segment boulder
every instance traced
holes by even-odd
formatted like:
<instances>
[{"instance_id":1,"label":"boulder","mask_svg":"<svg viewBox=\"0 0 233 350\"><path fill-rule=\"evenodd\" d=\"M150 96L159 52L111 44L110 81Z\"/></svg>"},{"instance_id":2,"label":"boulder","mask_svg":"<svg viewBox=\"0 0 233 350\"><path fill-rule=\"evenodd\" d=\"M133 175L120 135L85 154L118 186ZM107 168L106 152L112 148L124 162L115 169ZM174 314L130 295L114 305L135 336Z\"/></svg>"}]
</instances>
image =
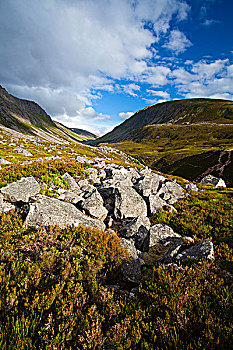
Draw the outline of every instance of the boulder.
<instances>
[{"instance_id":1,"label":"boulder","mask_svg":"<svg viewBox=\"0 0 233 350\"><path fill-rule=\"evenodd\" d=\"M151 227L149 232L150 238L149 248L156 244L165 244L170 242L174 240L175 239L181 238L181 236L179 234L175 233L171 227L164 225L160 224L156 224Z\"/></svg>"},{"instance_id":2,"label":"boulder","mask_svg":"<svg viewBox=\"0 0 233 350\"><path fill-rule=\"evenodd\" d=\"M159 187L159 177L158 175L153 173L149 173L142 177L138 180L137 184L135 184L135 188L140 195L144 198L148 198L151 195L156 195Z\"/></svg>"},{"instance_id":3,"label":"boulder","mask_svg":"<svg viewBox=\"0 0 233 350\"><path fill-rule=\"evenodd\" d=\"M166 205L167 205L166 201L161 198L157 195L150 195L148 199L149 213L151 215L156 212L160 211Z\"/></svg>"},{"instance_id":4,"label":"boulder","mask_svg":"<svg viewBox=\"0 0 233 350\"><path fill-rule=\"evenodd\" d=\"M18 147L13 150L13 151L22 155L27 156L32 156L34 155L30 152L26 150L21 147Z\"/></svg>"},{"instance_id":5,"label":"boulder","mask_svg":"<svg viewBox=\"0 0 233 350\"><path fill-rule=\"evenodd\" d=\"M131 187L123 185L115 188L115 203L114 214L116 218L116 219L133 218L140 216L147 216L147 207L145 202L141 196Z\"/></svg>"},{"instance_id":6,"label":"boulder","mask_svg":"<svg viewBox=\"0 0 233 350\"><path fill-rule=\"evenodd\" d=\"M174 181L168 181L163 184L162 185L157 194L157 195L169 204L173 204L179 199L185 197L184 191L182 187Z\"/></svg>"},{"instance_id":7,"label":"boulder","mask_svg":"<svg viewBox=\"0 0 233 350\"><path fill-rule=\"evenodd\" d=\"M126 248L127 248L129 255L129 259L123 261L123 263L121 269L124 279L130 282L137 283L141 282L140 281L141 269L141 260L138 256L138 254L137 250L134 245L134 241L131 239L126 239L122 238L121 240L121 244Z\"/></svg>"},{"instance_id":8,"label":"boulder","mask_svg":"<svg viewBox=\"0 0 233 350\"><path fill-rule=\"evenodd\" d=\"M189 183L185 185L186 190L189 191L199 191L199 190L196 184L192 183Z\"/></svg>"},{"instance_id":9,"label":"boulder","mask_svg":"<svg viewBox=\"0 0 233 350\"><path fill-rule=\"evenodd\" d=\"M11 162L4 159L5 158L0 157L0 164L7 164L5 165L11 164Z\"/></svg>"},{"instance_id":10,"label":"boulder","mask_svg":"<svg viewBox=\"0 0 233 350\"><path fill-rule=\"evenodd\" d=\"M62 176L63 178L67 183L72 191L73 190L74 190L78 188L79 187L74 179L69 173L66 173Z\"/></svg>"},{"instance_id":11,"label":"boulder","mask_svg":"<svg viewBox=\"0 0 233 350\"><path fill-rule=\"evenodd\" d=\"M58 199L62 200L67 201L73 204L77 204L79 202L83 200L83 198L79 195L71 191L65 191L63 192L62 192L58 198Z\"/></svg>"},{"instance_id":12,"label":"boulder","mask_svg":"<svg viewBox=\"0 0 233 350\"><path fill-rule=\"evenodd\" d=\"M69 226L75 226L82 225L103 230L106 228L103 222L99 220L91 218L84 214L76 208L73 204L64 202L54 198L50 198L46 196L41 195L37 195L35 198L35 203L30 204L29 212L26 218L25 223L26 226L42 225L44 226L57 225L62 228Z\"/></svg>"},{"instance_id":13,"label":"boulder","mask_svg":"<svg viewBox=\"0 0 233 350\"><path fill-rule=\"evenodd\" d=\"M84 163L88 162L88 159L86 157L78 156L77 155L76 160L78 163Z\"/></svg>"},{"instance_id":14,"label":"boulder","mask_svg":"<svg viewBox=\"0 0 233 350\"><path fill-rule=\"evenodd\" d=\"M210 184L215 186L216 187L226 187L226 185L223 179L215 177L211 175L208 175L204 177L200 182L200 183L204 185L208 185Z\"/></svg>"},{"instance_id":15,"label":"boulder","mask_svg":"<svg viewBox=\"0 0 233 350\"><path fill-rule=\"evenodd\" d=\"M31 176L29 177L23 177L22 179L10 184L7 186L1 189L1 192L4 198L5 199L10 202L17 202L19 201L28 202L30 197L35 195L35 194L39 193L40 189L40 185L39 184L35 179L35 178Z\"/></svg>"},{"instance_id":16,"label":"boulder","mask_svg":"<svg viewBox=\"0 0 233 350\"><path fill-rule=\"evenodd\" d=\"M97 189L94 189L91 193L87 193L87 194L83 196L83 199L80 205L82 209L83 209L91 216L100 220L104 220L107 217L108 211L104 206L103 204L103 200Z\"/></svg>"},{"instance_id":17,"label":"boulder","mask_svg":"<svg viewBox=\"0 0 233 350\"><path fill-rule=\"evenodd\" d=\"M4 199L3 195L1 193L0 195L0 214L5 213L3 212L7 212L11 210L15 209L14 205L10 204L12 203L4 202L3 198Z\"/></svg>"},{"instance_id":18,"label":"boulder","mask_svg":"<svg viewBox=\"0 0 233 350\"><path fill-rule=\"evenodd\" d=\"M122 227L119 231L120 235L121 235L124 237L129 238L134 236L138 234L140 235L140 232L145 230L146 228L147 233L150 227L150 221L148 217L144 216L145 217L140 216L135 218L126 225Z\"/></svg>"},{"instance_id":19,"label":"boulder","mask_svg":"<svg viewBox=\"0 0 233 350\"><path fill-rule=\"evenodd\" d=\"M207 239L195 245L190 248L185 250L177 255L176 258L176 259L181 261L182 262L186 262L190 260L190 259L194 259L198 261L206 260L213 260L214 258L214 252L213 243L209 240Z\"/></svg>"}]
</instances>

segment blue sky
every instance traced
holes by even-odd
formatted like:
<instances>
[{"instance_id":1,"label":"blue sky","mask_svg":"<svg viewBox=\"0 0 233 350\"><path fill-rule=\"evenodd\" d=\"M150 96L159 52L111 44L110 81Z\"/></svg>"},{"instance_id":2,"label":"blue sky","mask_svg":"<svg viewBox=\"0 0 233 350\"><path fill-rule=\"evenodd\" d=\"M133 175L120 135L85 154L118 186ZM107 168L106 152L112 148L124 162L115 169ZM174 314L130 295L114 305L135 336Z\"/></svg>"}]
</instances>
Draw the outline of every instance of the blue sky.
<instances>
[{"instance_id":1,"label":"blue sky","mask_svg":"<svg viewBox=\"0 0 233 350\"><path fill-rule=\"evenodd\" d=\"M219 98L233 100L233 0L71 0L0 0L0 84L13 94L19 97L36 101L55 119L71 127L83 128L101 134L107 132L140 109L152 104L175 99L199 97Z\"/></svg>"}]
</instances>

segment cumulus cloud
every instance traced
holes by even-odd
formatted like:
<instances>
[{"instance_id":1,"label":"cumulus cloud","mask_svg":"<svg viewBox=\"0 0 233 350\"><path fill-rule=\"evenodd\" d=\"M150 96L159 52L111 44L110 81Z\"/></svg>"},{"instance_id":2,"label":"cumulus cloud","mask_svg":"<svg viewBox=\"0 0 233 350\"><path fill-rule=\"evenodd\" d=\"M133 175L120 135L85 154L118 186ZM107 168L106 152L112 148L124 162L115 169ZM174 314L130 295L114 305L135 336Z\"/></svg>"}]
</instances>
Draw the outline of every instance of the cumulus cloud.
<instances>
[{"instance_id":1,"label":"cumulus cloud","mask_svg":"<svg viewBox=\"0 0 233 350\"><path fill-rule=\"evenodd\" d=\"M139 0L135 2L130 0L89 0L32 0L9 0L0 2L0 44L1 48L0 63L1 68L0 75L0 81L14 93L26 98L30 98L39 102L53 116L60 114L75 115L77 110L83 109L83 103L90 104L94 98L101 98L101 94L87 93L92 89L110 92L114 91L114 79L136 78L146 72L148 68L148 61L158 52L150 46L159 41L160 32L166 32L169 28L171 19L175 17L179 21L186 19L190 8L183 0ZM156 34L145 26L145 22L150 23ZM127 90L133 94L135 90Z\"/></svg>"},{"instance_id":2,"label":"cumulus cloud","mask_svg":"<svg viewBox=\"0 0 233 350\"><path fill-rule=\"evenodd\" d=\"M164 91L159 91L147 89L146 91L150 94L154 95L155 96L159 96L165 99L169 99L170 98L170 94L168 92Z\"/></svg>"},{"instance_id":3,"label":"cumulus cloud","mask_svg":"<svg viewBox=\"0 0 233 350\"><path fill-rule=\"evenodd\" d=\"M123 86L124 92L132 96L136 96L138 95L134 92L136 91L140 91L140 86L133 83L131 84L130 84Z\"/></svg>"},{"instance_id":4,"label":"cumulus cloud","mask_svg":"<svg viewBox=\"0 0 233 350\"><path fill-rule=\"evenodd\" d=\"M192 44L190 40L186 37L184 33L178 30L172 30L170 34L170 36L168 42L164 44L164 47L168 49L174 53L176 55L180 54L178 53L183 53L188 47L192 46Z\"/></svg>"},{"instance_id":5,"label":"cumulus cloud","mask_svg":"<svg viewBox=\"0 0 233 350\"><path fill-rule=\"evenodd\" d=\"M130 117L135 113L131 112L120 112L119 114L119 118L122 120L128 119Z\"/></svg>"}]
</instances>

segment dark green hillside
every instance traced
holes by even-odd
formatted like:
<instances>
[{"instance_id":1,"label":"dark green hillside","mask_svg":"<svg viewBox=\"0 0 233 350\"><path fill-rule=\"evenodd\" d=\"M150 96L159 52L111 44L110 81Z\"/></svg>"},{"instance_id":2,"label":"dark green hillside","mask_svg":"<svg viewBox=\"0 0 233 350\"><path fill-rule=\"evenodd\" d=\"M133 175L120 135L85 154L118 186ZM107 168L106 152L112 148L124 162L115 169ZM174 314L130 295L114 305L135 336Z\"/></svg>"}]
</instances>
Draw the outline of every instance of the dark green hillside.
<instances>
[{"instance_id":1,"label":"dark green hillside","mask_svg":"<svg viewBox=\"0 0 233 350\"><path fill-rule=\"evenodd\" d=\"M144 109L137 112L131 117L115 128L109 133L98 139L98 143L103 142L116 142L134 139L135 135L133 134L140 132L142 128L148 125L159 124L180 124L178 125L202 123L233 124L233 102L225 100L206 99L190 99L166 102L147 107Z\"/></svg>"},{"instance_id":2,"label":"dark green hillside","mask_svg":"<svg viewBox=\"0 0 233 350\"><path fill-rule=\"evenodd\" d=\"M42 129L49 126L55 126L51 118L39 105L32 101L23 100L15 97L9 94L5 89L0 86L0 123L5 126L14 129L14 130L28 133L35 134L31 128L31 124Z\"/></svg>"}]
</instances>

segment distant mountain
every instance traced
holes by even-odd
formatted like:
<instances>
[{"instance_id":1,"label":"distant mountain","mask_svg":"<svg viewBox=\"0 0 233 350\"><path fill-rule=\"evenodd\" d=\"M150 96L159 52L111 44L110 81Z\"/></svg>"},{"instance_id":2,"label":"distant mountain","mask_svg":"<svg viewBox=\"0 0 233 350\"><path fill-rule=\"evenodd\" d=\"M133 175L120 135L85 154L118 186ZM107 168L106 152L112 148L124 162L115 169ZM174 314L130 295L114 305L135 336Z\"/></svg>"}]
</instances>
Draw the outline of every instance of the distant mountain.
<instances>
[{"instance_id":1,"label":"distant mountain","mask_svg":"<svg viewBox=\"0 0 233 350\"><path fill-rule=\"evenodd\" d=\"M97 139L98 137L98 135L97 135L85 130L76 128L71 128L72 131L77 134L81 136L91 140L92 139Z\"/></svg>"},{"instance_id":2,"label":"distant mountain","mask_svg":"<svg viewBox=\"0 0 233 350\"><path fill-rule=\"evenodd\" d=\"M233 150L233 107L233 102L225 100L203 99L189 99L162 103L152 106L139 111L130 118L118 126L111 132L92 142L95 144L104 143L111 143L112 146L131 155L155 169L167 173L181 176L191 180L199 180L207 173L223 177L229 186L233 187Z\"/></svg>"},{"instance_id":3,"label":"distant mountain","mask_svg":"<svg viewBox=\"0 0 233 350\"><path fill-rule=\"evenodd\" d=\"M210 99L200 99L188 99L166 102L147 107L144 109L137 112L118 126L113 129L114 130L96 140L98 143L103 142L118 142L126 140L134 140L145 126L160 124L167 124L179 125L203 123L233 124L233 101Z\"/></svg>"},{"instance_id":4,"label":"distant mountain","mask_svg":"<svg viewBox=\"0 0 233 350\"><path fill-rule=\"evenodd\" d=\"M66 141L79 141L95 139L96 135L83 130L79 132L75 132L61 124L53 121L49 115L35 102L18 98L10 94L0 85L0 126L2 126L21 133L39 137L39 138L50 141L57 141L61 142Z\"/></svg>"}]
</instances>

